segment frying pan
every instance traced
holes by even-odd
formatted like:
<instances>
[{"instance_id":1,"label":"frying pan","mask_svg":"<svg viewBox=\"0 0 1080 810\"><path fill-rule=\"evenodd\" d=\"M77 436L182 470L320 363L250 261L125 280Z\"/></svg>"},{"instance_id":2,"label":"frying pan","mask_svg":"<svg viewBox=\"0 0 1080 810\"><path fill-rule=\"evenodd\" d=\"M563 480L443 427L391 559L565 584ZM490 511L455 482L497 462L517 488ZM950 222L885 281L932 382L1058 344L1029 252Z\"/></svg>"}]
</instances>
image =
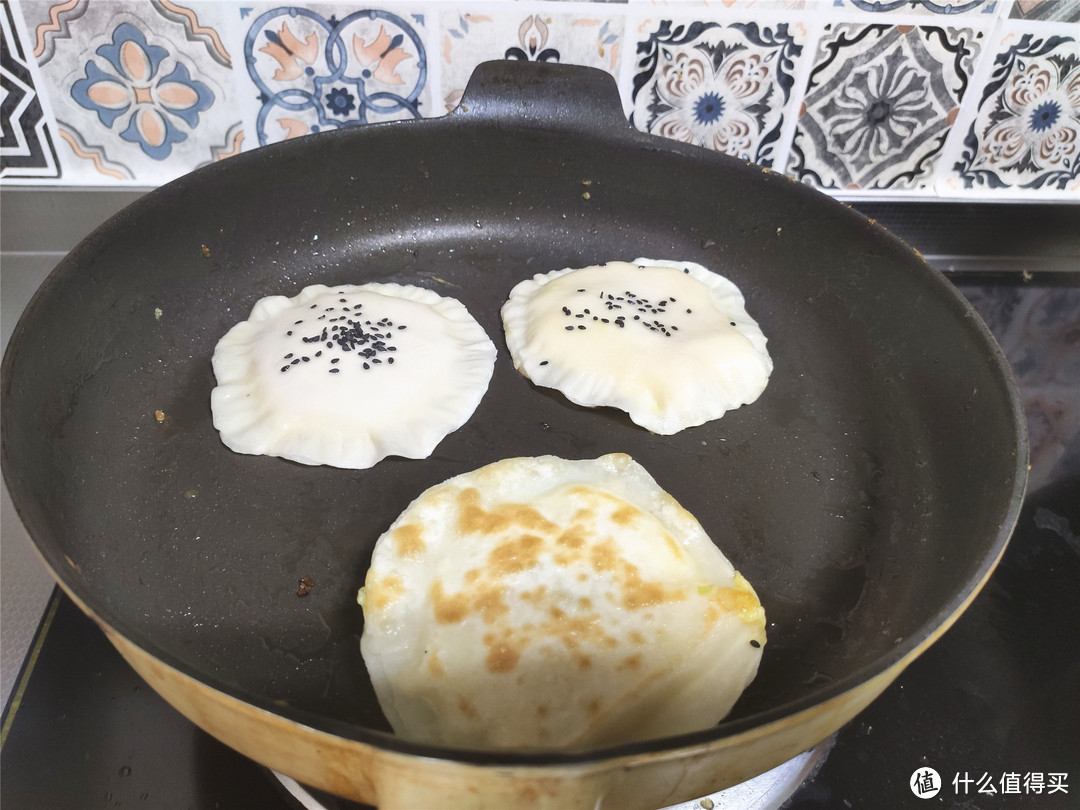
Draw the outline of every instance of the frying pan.
<instances>
[{"instance_id":1,"label":"frying pan","mask_svg":"<svg viewBox=\"0 0 1080 810\"><path fill-rule=\"evenodd\" d=\"M185 715L242 753L317 788L384 807L655 807L692 798L752 777L814 745L853 717L954 621L990 575L1014 525L1026 482L1027 442L1016 390L1000 350L971 308L917 254L880 227L828 197L754 165L638 132L627 125L611 77L587 68L492 62L478 68L459 109L445 118L345 129L268 147L204 168L152 192L108 221L66 257L35 296L13 334L2 368L3 471L20 516L62 588L97 621L134 668ZM615 451L630 453L691 512L756 588L767 611L769 639L757 678L725 721L703 732L594 750L543 753L466 751L410 743L393 736L379 709L358 648L363 616L355 601L377 536L427 486L501 458L546 453L581 459ZM391 281L425 286L463 301L501 351L490 387L475 415L422 462L391 458L363 472L230 453L212 427L209 405L214 344L261 296L296 294L304 285ZM539 272L640 256L698 261L735 281L768 338L776 369L762 398L715 421L665 438L648 433L612 409L582 409L515 372L503 343L498 310L514 283ZM302 576L315 583L304 599L296 591Z\"/></svg>"}]
</instances>

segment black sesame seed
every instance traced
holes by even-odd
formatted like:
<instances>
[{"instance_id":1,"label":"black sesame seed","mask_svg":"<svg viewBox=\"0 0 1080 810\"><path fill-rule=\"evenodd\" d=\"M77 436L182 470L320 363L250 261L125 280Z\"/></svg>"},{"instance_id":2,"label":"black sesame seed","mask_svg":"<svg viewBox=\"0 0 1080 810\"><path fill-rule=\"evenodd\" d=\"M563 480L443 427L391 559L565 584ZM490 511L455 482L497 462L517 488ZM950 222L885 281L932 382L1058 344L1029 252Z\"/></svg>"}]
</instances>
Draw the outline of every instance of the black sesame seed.
<instances>
[{"instance_id":1,"label":"black sesame seed","mask_svg":"<svg viewBox=\"0 0 1080 810\"><path fill-rule=\"evenodd\" d=\"M338 368L333 368L329 370L329 373L339 373L340 369Z\"/></svg>"},{"instance_id":2,"label":"black sesame seed","mask_svg":"<svg viewBox=\"0 0 1080 810\"><path fill-rule=\"evenodd\" d=\"M306 356L302 356L300 359L304 362L308 362L310 361L310 357Z\"/></svg>"},{"instance_id":3,"label":"black sesame seed","mask_svg":"<svg viewBox=\"0 0 1080 810\"><path fill-rule=\"evenodd\" d=\"M570 331L574 331L574 327L572 326L567 326L566 325L565 330Z\"/></svg>"},{"instance_id":4,"label":"black sesame seed","mask_svg":"<svg viewBox=\"0 0 1080 810\"><path fill-rule=\"evenodd\" d=\"M330 359L331 364L336 364L340 362L340 358L335 358Z\"/></svg>"},{"instance_id":5,"label":"black sesame seed","mask_svg":"<svg viewBox=\"0 0 1080 810\"><path fill-rule=\"evenodd\" d=\"M286 365L287 366L283 366L280 370L281 372L285 372L289 370L290 366Z\"/></svg>"},{"instance_id":6,"label":"black sesame seed","mask_svg":"<svg viewBox=\"0 0 1080 810\"><path fill-rule=\"evenodd\" d=\"M545 360L539 363L540 366L544 366L548 365L549 361Z\"/></svg>"},{"instance_id":7,"label":"black sesame seed","mask_svg":"<svg viewBox=\"0 0 1080 810\"><path fill-rule=\"evenodd\" d=\"M756 648L760 648L761 646L760 642L755 639L751 639L749 643L752 647Z\"/></svg>"},{"instance_id":8,"label":"black sesame seed","mask_svg":"<svg viewBox=\"0 0 1080 810\"><path fill-rule=\"evenodd\" d=\"M394 357L390 357L386 359L388 364L393 364L394 362Z\"/></svg>"},{"instance_id":9,"label":"black sesame seed","mask_svg":"<svg viewBox=\"0 0 1080 810\"><path fill-rule=\"evenodd\" d=\"M283 359L290 359L294 357L294 353L289 352L291 353L286 354Z\"/></svg>"},{"instance_id":10,"label":"black sesame seed","mask_svg":"<svg viewBox=\"0 0 1080 810\"><path fill-rule=\"evenodd\" d=\"M299 358L296 358L291 361L290 365L295 365L301 362Z\"/></svg>"},{"instance_id":11,"label":"black sesame seed","mask_svg":"<svg viewBox=\"0 0 1080 810\"><path fill-rule=\"evenodd\" d=\"M322 350L320 350L315 353L315 357L320 357L322 354Z\"/></svg>"},{"instance_id":12,"label":"black sesame seed","mask_svg":"<svg viewBox=\"0 0 1080 810\"><path fill-rule=\"evenodd\" d=\"M366 362L363 363L363 368L367 370L368 369L370 369L370 365Z\"/></svg>"},{"instance_id":13,"label":"black sesame seed","mask_svg":"<svg viewBox=\"0 0 1080 810\"><path fill-rule=\"evenodd\" d=\"M583 325L578 325L576 329L583 330L587 328Z\"/></svg>"},{"instance_id":14,"label":"black sesame seed","mask_svg":"<svg viewBox=\"0 0 1080 810\"><path fill-rule=\"evenodd\" d=\"M286 332L287 337L288 336L292 336L294 331L290 330Z\"/></svg>"},{"instance_id":15,"label":"black sesame seed","mask_svg":"<svg viewBox=\"0 0 1080 810\"><path fill-rule=\"evenodd\" d=\"M304 322L303 321L302 319L301 319L294 322L294 325L298 325Z\"/></svg>"}]
</instances>

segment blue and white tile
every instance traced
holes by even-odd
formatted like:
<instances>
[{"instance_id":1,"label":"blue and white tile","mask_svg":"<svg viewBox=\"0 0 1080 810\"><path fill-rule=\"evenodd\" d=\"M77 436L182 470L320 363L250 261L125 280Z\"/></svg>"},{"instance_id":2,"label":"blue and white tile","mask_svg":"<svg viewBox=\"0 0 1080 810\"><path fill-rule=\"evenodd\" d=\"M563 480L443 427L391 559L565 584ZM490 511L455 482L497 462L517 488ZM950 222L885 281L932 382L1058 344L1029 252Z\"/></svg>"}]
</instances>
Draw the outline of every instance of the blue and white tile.
<instances>
[{"instance_id":1,"label":"blue and white tile","mask_svg":"<svg viewBox=\"0 0 1080 810\"><path fill-rule=\"evenodd\" d=\"M815 187L842 192L881 190L922 194L932 193L934 176L947 137L968 88L986 36L981 30L967 27L906 26L854 23L832 23L825 25L801 109L786 170L788 174Z\"/></svg>"},{"instance_id":2,"label":"blue and white tile","mask_svg":"<svg viewBox=\"0 0 1080 810\"><path fill-rule=\"evenodd\" d=\"M632 123L640 130L701 146L768 167L783 159L785 126L794 114L796 76L809 34L802 24L776 20L718 22L711 19L645 19L634 23L636 46L632 88Z\"/></svg>"},{"instance_id":3,"label":"blue and white tile","mask_svg":"<svg viewBox=\"0 0 1080 810\"><path fill-rule=\"evenodd\" d=\"M60 176L60 166L47 102L37 89L42 84L33 55L33 44L25 30L21 16L11 3L4 3L0 8L0 94L4 113L0 121L0 178L7 182L56 181Z\"/></svg>"},{"instance_id":4,"label":"blue and white tile","mask_svg":"<svg viewBox=\"0 0 1080 810\"><path fill-rule=\"evenodd\" d=\"M957 123L957 131L950 140L948 160L937 185L942 196L1029 198L1080 200L1080 42L1076 36L1063 35L1061 25L1030 23L1009 23L998 31L978 84L979 96Z\"/></svg>"},{"instance_id":5,"label":"blue and white tile","mask_svg":"<svg viewBox=\"0 0 1080 810\"><path fill-rule=\"evenodd\" d=\"M439 114L432 106L427 35L428 16L421 5L389 4L384 7L359 6L355 4L310 2L305 5L255 4L226 4L227 19L223 24L232 47L237 51L236 80L243 118L251 148L315 133L355 125L416 118Z\"/></svg>"},{"instance_id":6,"label":"blue and white tile","mask_svg":"<svg viewBox=\"0 0 1080 810\"><path fill-rule=\"evenodd\" d=\"M197 10L166 0L142 3L104 3L73 0L52 3L26 0L20 5L28 30L34 31L34 52L56 119L61 144L58 149L65 181L76 184L158 185L236 150L241 126L233 107L231 58L214 29L203 24Z\"/></svg>"},{"instance_id":7,"label":"blue and white tile","mask_svg":"<svg viewBox=\"0 0 1080 810\"><path fill-rule=\"evenodd\" d=\"M574 64L598 68L617 76L623 47L625 18L621 9L606 3L486 3L478 3L459 10L445 11L440 15L440 38L442 77L441 97L444 112L456 107L475 67L483 61L503 59Z\"/></svg>"}]
</instances>

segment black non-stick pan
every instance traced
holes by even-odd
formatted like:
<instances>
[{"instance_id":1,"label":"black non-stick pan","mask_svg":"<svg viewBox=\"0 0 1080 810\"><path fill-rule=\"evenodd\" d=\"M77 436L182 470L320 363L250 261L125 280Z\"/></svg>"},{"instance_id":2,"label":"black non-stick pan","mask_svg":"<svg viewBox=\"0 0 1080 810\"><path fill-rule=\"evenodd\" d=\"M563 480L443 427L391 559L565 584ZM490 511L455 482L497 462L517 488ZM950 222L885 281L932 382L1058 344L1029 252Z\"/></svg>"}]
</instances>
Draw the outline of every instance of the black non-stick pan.
<instances>
[{"instance_id":1,"label":"black non-stick pan","mask_svg":"<svg viewBox=\"0 0 1080 810\"><path fill-rule=\"evenodd\" d=\"M653 806L693 797L748 778L813 745L851 718L957 617L993 569L1016 519L1026 480L1027 444L1017 396L1002 355L978 317L941 276L883 228L807 187L751 164L637 132L627 125L611 77L584 68L494 62L479 68L460 108L446 118L345 129L263 148L195 172L141 198L81 243L48 278L15 330L3 363L3 472L24 524L64 589L101 624L131 663L180 710L240 751L317 787L383 806ZM581 459L616 451L631 454L696 517L758 592L767 611L769 637L758 677L725 721L704 733L607 749L544 754L467 752L409 744L392 735L375 699L358 647L363 615L355 600L376 539L407 504L429 485L504 457L549 454ZM306 285L392 281L425 286L463 302L500 349L494 376L478 411L426 460L386 459L370 470L351 471L233 453L221 443L210 419L211 357L217 340L264 295L293 295ZM649 434L612 409L583 409L515 372L502 337L499 308L516 282L539 272L638 257L697 261L735 281L767 337L776 370L759 401L671 437ZM315 583L306 597L297 596L303 576Z\"/></svg>"}]
</instances>

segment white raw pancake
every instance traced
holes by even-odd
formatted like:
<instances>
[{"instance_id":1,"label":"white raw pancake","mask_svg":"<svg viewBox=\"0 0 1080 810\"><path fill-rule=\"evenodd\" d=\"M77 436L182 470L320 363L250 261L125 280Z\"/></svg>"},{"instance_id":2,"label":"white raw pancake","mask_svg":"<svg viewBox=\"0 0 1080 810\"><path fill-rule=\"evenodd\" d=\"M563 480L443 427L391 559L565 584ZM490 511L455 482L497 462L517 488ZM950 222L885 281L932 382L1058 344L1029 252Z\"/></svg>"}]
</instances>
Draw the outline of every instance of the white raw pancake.
<instances>
[{"instance_id":1,"label":"white raw pancake","mask_svg":"<svg viewBox=\"0 0 1080 810\"><path fill-rule=\"evenodd\" d=\"M459 301L416 286L373 283L360 286L309 286L292 298L273 296L258 300L247 320L234 326L217 344L212 361L218 385L210 395L214 422L224 444L238 453L278 456L305 464L364 469L391 455L420 459L429 456L439 442L467 421L486 392L497 353L491 340Z\"/></svg>"},{"instance_id":2,"label":"white raw pancake","mask_svg":"<svg viewBox=\"0 0 1080 810\"><path fill-rule=\"evenodd\" d=\"M725 412L756 400L766 387L773 365L759 326L746 312L743 295L731 281L695 263L637 259L633 263L623 262L539 274L516 285L501 310L506 340L516 368L539 386L558 389L572 402L585 406L612 406L626 411L634 422L654 433L666 435L721 417Z\"/></svg>"},{"instance_id":3,"label":"white raw pancake","mask_svg":"<svg viewBox=\"0 0 1080 810\"><path fill-rule=\"evenodd\" d=\"M627 454L612 454L593 460L566 460L552 456L505 459L432 487L415 500L379 539L359 598L366 619L360 647L383 711L397 734L412 740L455 747L506 749L594 747L705 729L722 719L757 672L765 637L765 614L756 595L691 516Z\"/></svg>"}]
</instances>

